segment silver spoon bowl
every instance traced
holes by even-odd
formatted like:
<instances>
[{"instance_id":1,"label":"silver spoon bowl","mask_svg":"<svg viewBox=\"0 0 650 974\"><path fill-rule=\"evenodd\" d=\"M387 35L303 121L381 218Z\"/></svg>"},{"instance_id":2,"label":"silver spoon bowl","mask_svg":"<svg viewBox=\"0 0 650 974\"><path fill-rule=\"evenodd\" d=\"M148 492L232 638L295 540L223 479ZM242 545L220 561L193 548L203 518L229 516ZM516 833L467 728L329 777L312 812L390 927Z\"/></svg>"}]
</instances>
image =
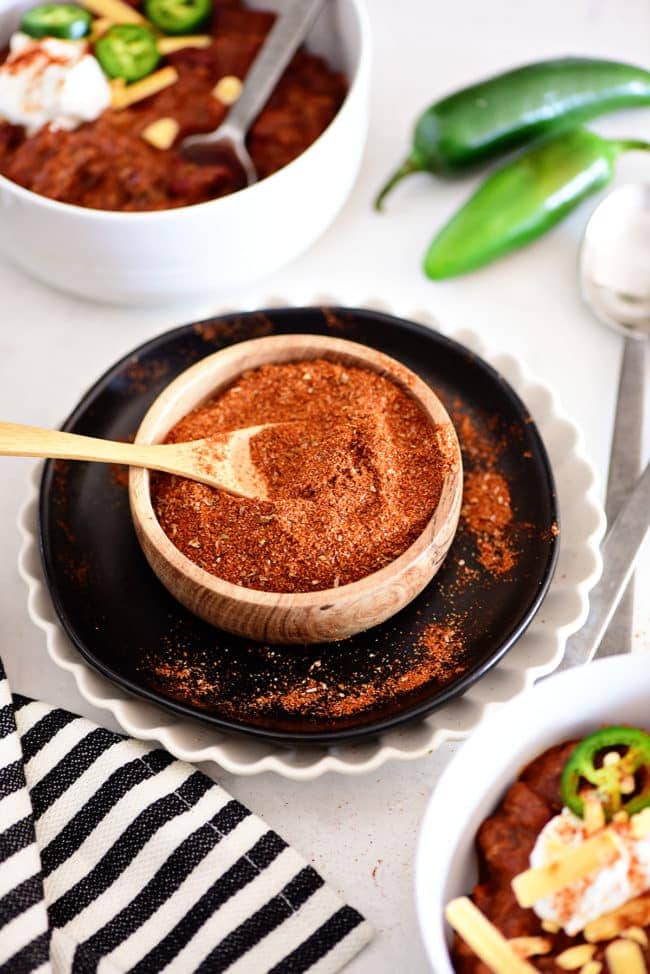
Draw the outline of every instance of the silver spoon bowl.
<instances>
[{"instance_id":1,"label":"silver spoon bowl","mask_svg":"<svg viewBox=\"0 0 650 974\"><path fill-rule=\"evenodd\" d=\"M598 319L624 335L624 339L606 497L606 512L609 523L616 519L629 495L641 469L645 388L647 381L647 336L650 332L650 183L628 185L612 192L595 210L586 228L580 255L580 277L583 297ZM630 650L633 627L632 593L628 591L602 643L600 655L612 655Z\"/></svg>"},{"instance_id":2,"label":"silver spoon bowl","mask_svg":"<svg viewBox=\"0 0 650 974\"><path fill-rule=\"evenodd\" d=\"M626 335L644 339L650 332L650 183L625 186L611 193L596 209L587 226L581 251L580 266L583 296L599 319Z\"/></svg>"},{"instance_id":3,"label":"silver spoon bowl","mask_svg":"<svg viewBox=\"0 0 650 974\"><path fill-rule=\"evenodd\" d=\"M258 181L258 176L255 166L246 146L246 137L248 130L268 100L288 64L317 18L325 0L293 0L284 12L280 14L249 71L238 99L232 107L223 123L212 133L191 136L181 141L180 152L191 162L214 165L223 162L240 170L241 189Z\"/></svg>"}]
</instances>

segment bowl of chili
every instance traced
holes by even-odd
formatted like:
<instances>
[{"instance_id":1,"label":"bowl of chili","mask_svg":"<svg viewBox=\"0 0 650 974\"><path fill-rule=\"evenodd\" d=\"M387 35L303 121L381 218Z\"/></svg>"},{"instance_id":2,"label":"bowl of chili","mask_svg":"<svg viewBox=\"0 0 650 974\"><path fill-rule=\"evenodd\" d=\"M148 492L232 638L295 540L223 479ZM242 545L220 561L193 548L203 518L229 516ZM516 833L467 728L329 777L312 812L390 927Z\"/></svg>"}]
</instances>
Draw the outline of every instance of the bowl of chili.
<instances>
[{"instance_id":1,"label":"bowl of chili","mask_svg":"<svg viewBox=\"0 0 650 974\"><path fill-rule=\"evenodd\" d=\"M462 464L457 437L445 408L430 387L406 367L372 348L329 336L291 334L248 340L210 355L178 376L153 403L139 428L135 441L145 443L193 439L221 428L255 425L254 417L281 424L251 440L251 455L269 488L269 502L233 498L197 484L135 468L130 473L130 507L138 539L151 568L174 597L203 620L243 637L280 643L318 643L345 638L385 621L414 599L438 572L455 535L462 498Z\"/></svg>"},{"instance_id":2,"label":"bowl of chili","mask_svg":"<svg viewBox=\"0 0 650 974\"><path fill-rule=\"evenodd\" d=\"M257 48L285 0L215 0L216 19L195 29L214 38L207 49L184 49L168 55L156 70L177 70L179 83L121 111L112 110L72 131L53 131L48 127L27 140L19 128L0 122L0 251L30 274L55 287L90 299L121 304L157 305L249 284L297 256L322 234L344 204L358 174L367 131L370 76L370 41L368 20L362 0L334 0L326 5L301 50L253 127L250 145L262 180L254 185L232 193L226 185L210 190L200 172L190 173L170 157L176 150L157 150L138 136L157 122L175 121L181 125L177 137L212 128L221 120L219 99L210 95L217 76L244 76ZM151 70L158 55L140 42L132 46L122 24L111 27L94 49L108 73ZM0 10L0 48L2 52L34 0L11 0Z\"/></svg>"},{"instance_id":3,"label":"bowl of chili","mask_svg":"<svg viewBox=\"0 0 650 974\"><path fill-rule=\"evenodd\" d=\"M625 814L631 823L647 808L650 747L648 708L650 685L646 653L635 653L605 659L554 676L508 703L485 721L444 772L432 796L422 826L416 861L416 899L421 932L430 962L437 974L470 973L488 970L467 946L460 947L444 917L449 903L474 891L474 901L505 938L538 938L541 952L521 959L534 970L567 969L562 953L577 947L585 954L581 964L597 962L603 974L610 970L607 951L609 937L591 937L592 929L574 921L578 900L566 888L555 905L568 912L561 925L537 916L542 903L534 910L518 905L529 879L510 881L528 868L530 851L544 828L544 836L562 818L547 840L549 850L561 839L574 845L579 837L570 830L574 815L584 822L586 831L594 837L605 835L611 825L625 833ZM584 807L591 795L598 795L600 822L590 826ZM609 891L601 884L589 898L592 911ZM626 874L631 884L643 879L631 865ZM627 789L624 771L634 778L634 786ZM616 752L621 760L611 764L607 752ZM583 883L582 893L589 892L592 874Z\"/></svg>"}]
</instances>

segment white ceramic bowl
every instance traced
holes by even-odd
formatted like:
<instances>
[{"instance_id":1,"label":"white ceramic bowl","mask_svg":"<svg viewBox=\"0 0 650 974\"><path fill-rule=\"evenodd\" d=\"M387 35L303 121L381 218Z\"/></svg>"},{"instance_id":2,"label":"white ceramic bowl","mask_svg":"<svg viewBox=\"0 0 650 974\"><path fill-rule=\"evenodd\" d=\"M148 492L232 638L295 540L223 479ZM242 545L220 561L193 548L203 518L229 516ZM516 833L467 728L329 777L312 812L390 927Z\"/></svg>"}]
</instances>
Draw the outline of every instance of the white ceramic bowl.
<instances>
[{"instance_id":1,"label":"white ceramic bowl","mask_svg":"<svg viewBox=\"0 0 650 974\"><path fill-rule=\"evenodd\" d=\"M177 300L191 294L216 294L227 288L246 285L297 256L322 234L343 205L357 176L367 133L370 72L370 41L368 20L362 0L330 0L308 38L308 47L345 72L351 85L342 109L324 133L297 159L267 179L234 195L188 207L149 213L125 213L101 211L56 202L28 191L0 176L0 250L29 273L51 285L94 300L126 304L155 305ZM34 5L35 0L0 0L0 50L17 26L23 9ZM251 6L281 10L287 0L247 0Z\"/></svg>"},{"instance_id":2,"label":"white ceramic bowl","mask_svg":"<svg viewBox=\"0 0 650 974\"><path fill-rule=\"evenodd\" d=\"M622 723L650 727L650 653L639 653L605 659L554 676L514 699L489 717L463 746L441 777L428 806L422 827L416 860L416 900L420 929L434 974L454 974L448 952L449 931L443 920L443 908L452 897L469 893L476 881L475 833L480 824L490 813L523 767L550 746L588 733L603 724Z\"/></svg>"}]
</instances>

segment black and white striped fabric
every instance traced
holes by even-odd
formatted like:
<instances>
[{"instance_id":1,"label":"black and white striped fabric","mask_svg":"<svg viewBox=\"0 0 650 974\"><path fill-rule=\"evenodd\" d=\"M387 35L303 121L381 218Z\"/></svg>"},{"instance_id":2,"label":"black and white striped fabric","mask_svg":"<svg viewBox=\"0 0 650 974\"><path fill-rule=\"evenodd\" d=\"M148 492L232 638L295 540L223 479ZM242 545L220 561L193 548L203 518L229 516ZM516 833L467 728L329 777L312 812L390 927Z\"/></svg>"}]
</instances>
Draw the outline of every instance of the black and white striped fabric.
<instances>
[{"instance_id":1,"label":"black and white striped fabric","mask_svg":"<svg viewBox=\"0 0 650 974\"><path fill-rule=\"evenodd\" d=\"M370 940L370 928L358 912L342 902L314 869L253 814L202 773L164 751L117 735L69 712L11 694L0 661L0 974L88 974L221 972L232 974L309 972L331 974L345 965Z\"/></svg>"}]
</instances>

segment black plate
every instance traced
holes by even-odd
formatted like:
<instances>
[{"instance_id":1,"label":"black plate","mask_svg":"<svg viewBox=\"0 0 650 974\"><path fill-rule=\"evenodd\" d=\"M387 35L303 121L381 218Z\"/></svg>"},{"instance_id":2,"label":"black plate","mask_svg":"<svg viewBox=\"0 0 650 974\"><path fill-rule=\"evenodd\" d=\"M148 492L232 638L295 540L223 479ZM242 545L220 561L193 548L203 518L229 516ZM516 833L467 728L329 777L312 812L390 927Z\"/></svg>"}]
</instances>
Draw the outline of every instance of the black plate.
<instances>
[{"instance_id":1,"label":"black plate","mask_svg":"<svg viewBox=\"0 0 650 974\"><path fill-rule=\"evenodd\" d=\"M76 462L48 462L43 473L40 501L41 544L45 575L61 622L87 662L126 690L176 711L225 728L292 743L330 743L359 738L426 714L464 692L514 645L537 611L551 580L558 552L556 497L549 462L537 430L515 392L489 365L463 346L417 324L367 310L305 308L230 315L175 329L145 344L112 367L84 397L62 428L79 433L117 439L130 439L152 401L175 376L202 357L235 342L272 333L340 334L396 357L430 383L448 407L458 428L467 474L484 462L471 447L468 431L478 429L494 460L493 473L507 480L515 516L507 537L516 555L514 568L501 574L484 570L475 539L464 518L444 566L422 595L390 621L343 642L312 647L279 647L256 645L206 625L182 608L159 583L142 556L131 524L124 469Z\"/></svg>"}]
</instances>

